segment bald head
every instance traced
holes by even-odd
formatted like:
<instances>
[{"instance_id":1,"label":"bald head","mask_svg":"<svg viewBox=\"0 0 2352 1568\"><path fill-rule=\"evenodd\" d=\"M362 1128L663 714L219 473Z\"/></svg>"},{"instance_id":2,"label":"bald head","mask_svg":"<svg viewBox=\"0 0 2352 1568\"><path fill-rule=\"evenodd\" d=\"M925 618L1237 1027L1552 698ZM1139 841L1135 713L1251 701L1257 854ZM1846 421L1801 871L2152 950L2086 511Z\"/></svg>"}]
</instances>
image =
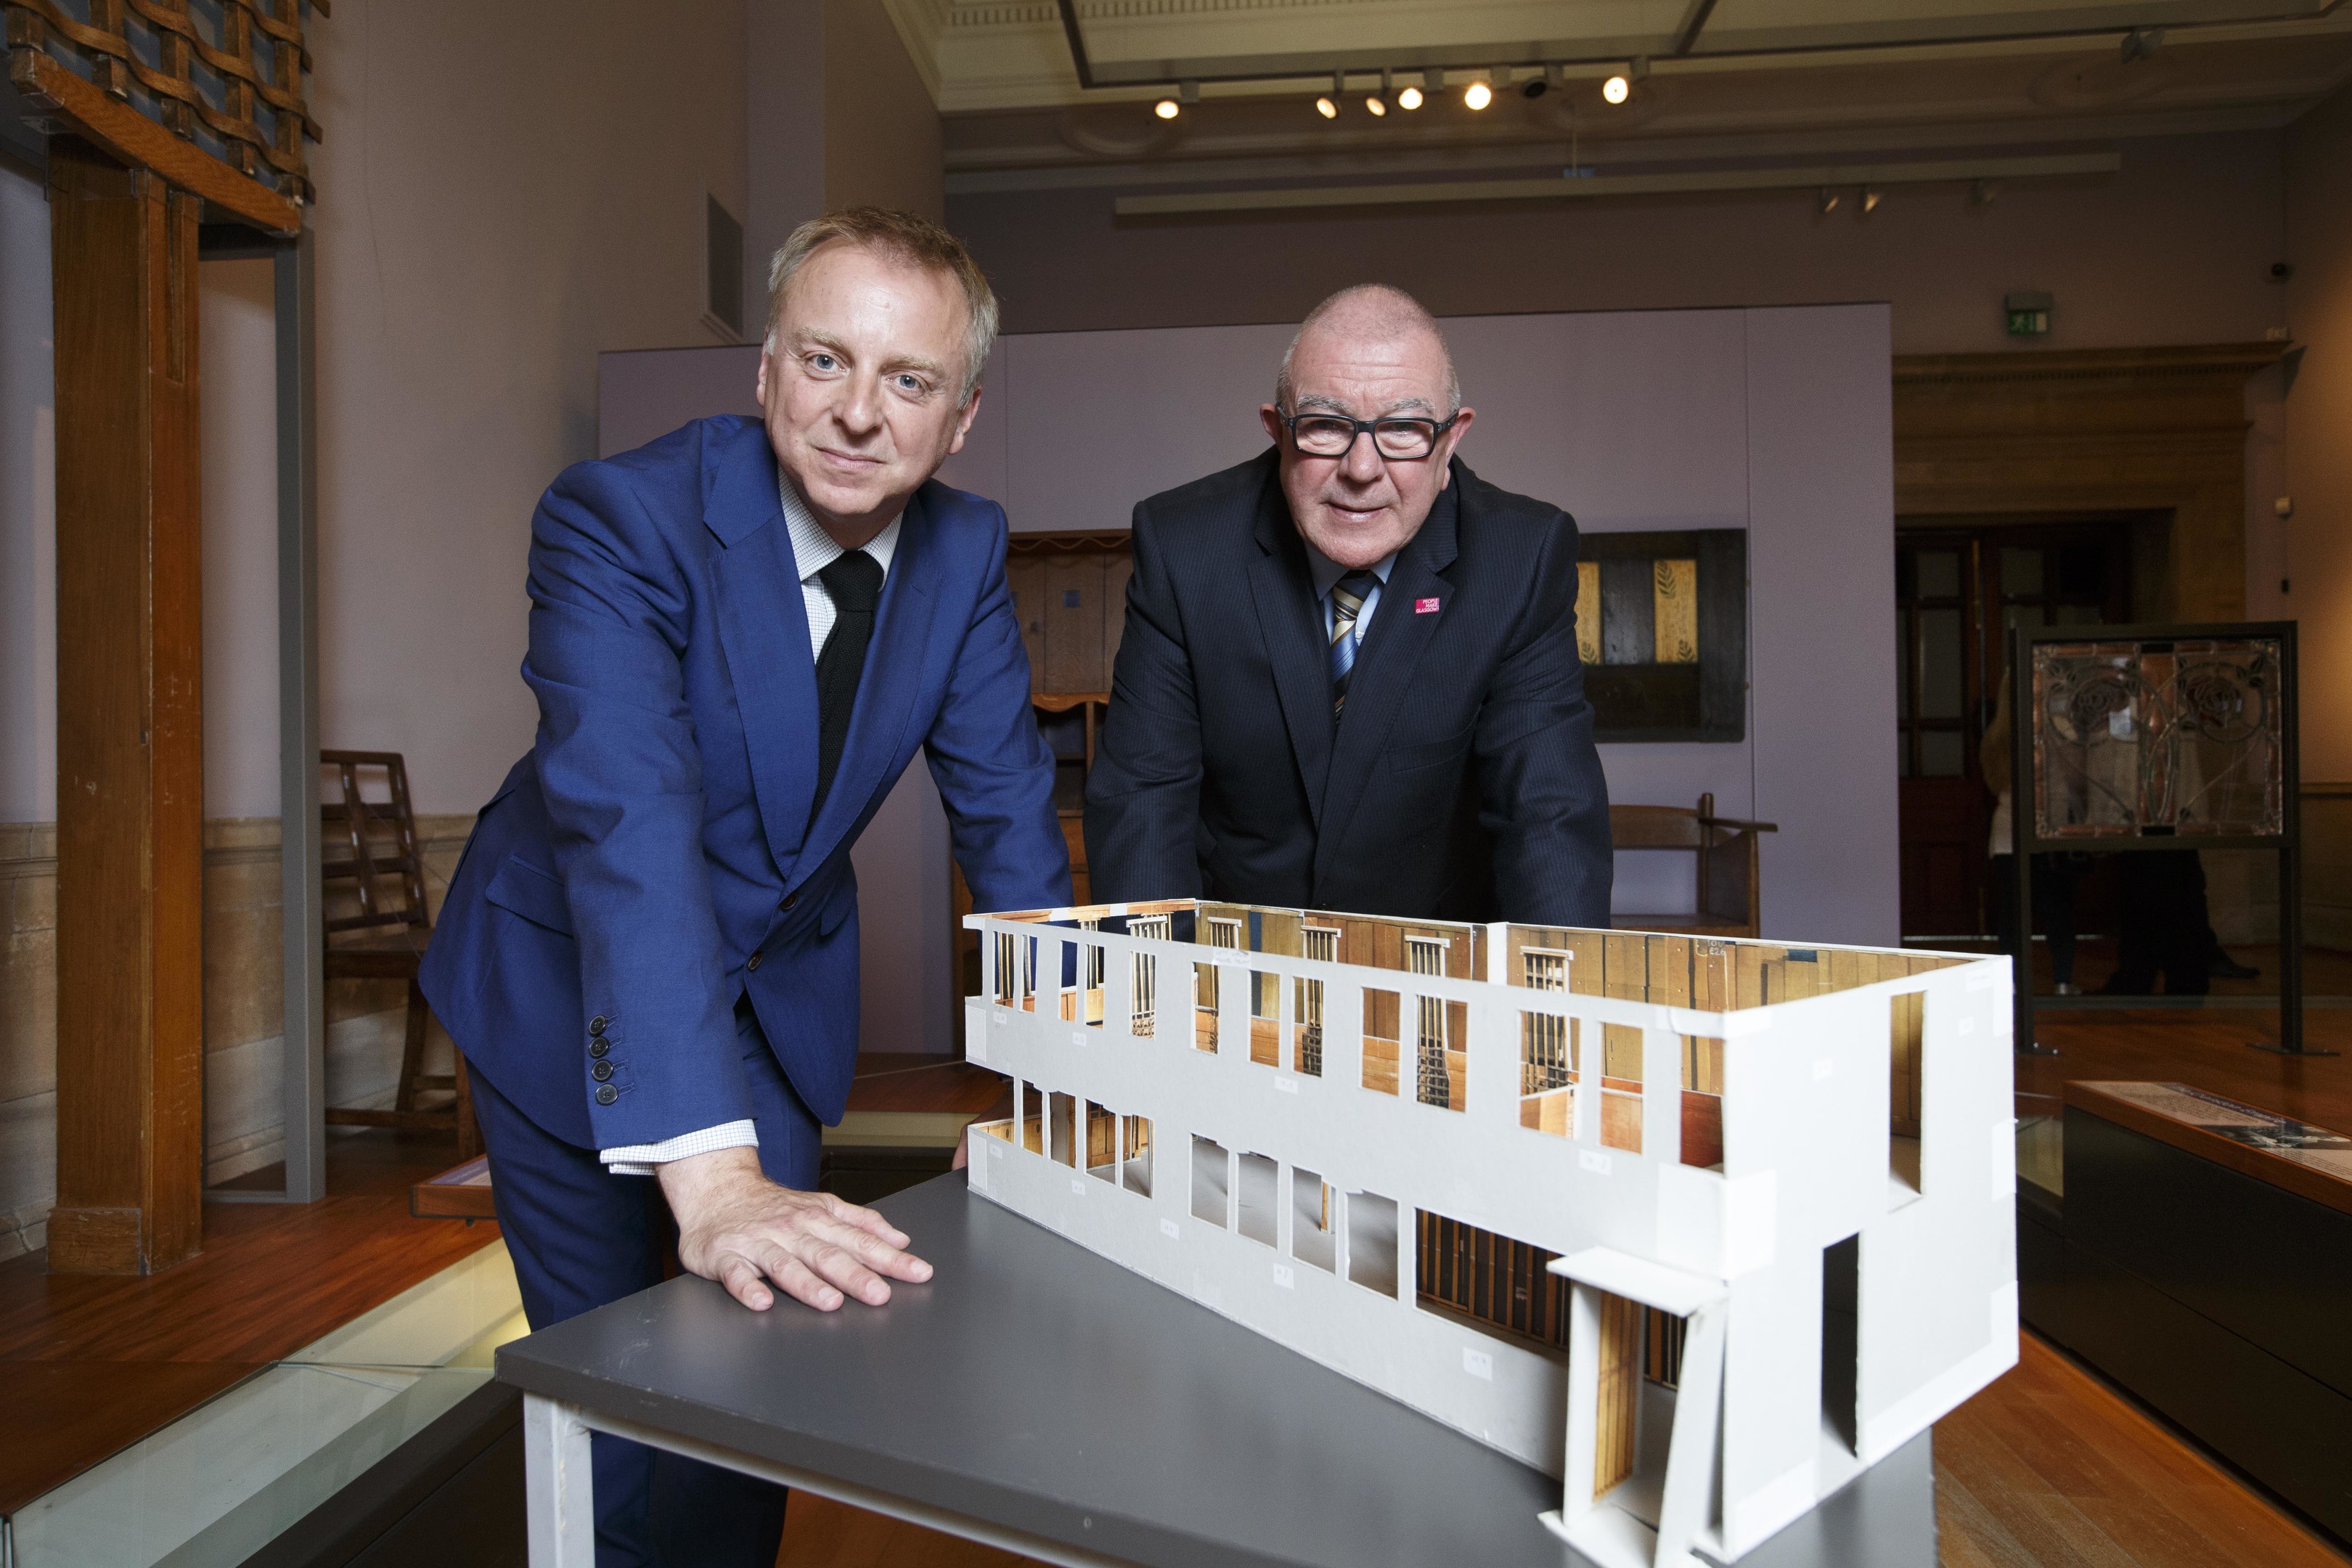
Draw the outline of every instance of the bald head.
<instances>
[{"instance_id":1,"label":"bald head","mask_svg":"<svg viewBox=\"0 0 2352 1568\"><path fill-rule=\"evenodd\" d=\"M1463 405L1450 353L1433 319L1410 294L1376 283L1344 289L1323 301L1307 316L1283 358L1274 403L1261 406L1261 422L1277 451L1282 487L1299 533L1329 561L1350 569L1372 569L1414 537L1449 481L1451 456L1475 416ZM1300 448L1294 425L1303 416L1317 416L1328 433L1333 416L1354 422L1359 428L1343 455L1319 440L1314 452ZM1370 428L1386 420L1407 430L1421 421L1422 441L1383 442ZM1420 455L1391 458L1387 452L1417 447Z\"/></svg>"},{"instance_id":2,"label":"bald head","mask_svg":"<svg viewBox=\"0 0 2352 1568\"><path fill-rule=\"evenodd\" d=\"M1429 410L1439 418L1450 416L1460 405L1460 388L1448 347L1434 318L1410 294L1389 284L1369 283L1348 287L1328 297L1307 314L1286 351L1277 377L1276 404L1285 409L1295 409L1293 369L1304 345L1310 355L1327 346L1401 350L1416 361L1433 352L1442 370L1444 405Z\"/></svg>"}]
</instances>

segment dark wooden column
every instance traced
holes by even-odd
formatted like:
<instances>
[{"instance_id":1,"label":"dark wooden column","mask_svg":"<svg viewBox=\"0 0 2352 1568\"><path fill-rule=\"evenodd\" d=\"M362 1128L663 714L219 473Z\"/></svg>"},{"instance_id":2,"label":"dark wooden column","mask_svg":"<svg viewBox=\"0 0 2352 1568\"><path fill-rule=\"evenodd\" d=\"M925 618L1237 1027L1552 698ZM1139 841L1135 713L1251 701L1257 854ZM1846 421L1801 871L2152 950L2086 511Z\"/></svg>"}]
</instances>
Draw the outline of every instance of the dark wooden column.
<instances>
[{"instance_id":1,"label":"dark wooden column","mask_svg":"<svg viewBox=\"0 0 2352 1568\"><path fill-rule=\"evenodd\" d=\"M58 1201L48 1226L50 1268L58 1272L144 1273L170 1267L199 1250L203 1145L201 593L196 271L200 199L77 138L57 137L49 148L56 363L58 750Z\"/></svg>"}]
</instances>

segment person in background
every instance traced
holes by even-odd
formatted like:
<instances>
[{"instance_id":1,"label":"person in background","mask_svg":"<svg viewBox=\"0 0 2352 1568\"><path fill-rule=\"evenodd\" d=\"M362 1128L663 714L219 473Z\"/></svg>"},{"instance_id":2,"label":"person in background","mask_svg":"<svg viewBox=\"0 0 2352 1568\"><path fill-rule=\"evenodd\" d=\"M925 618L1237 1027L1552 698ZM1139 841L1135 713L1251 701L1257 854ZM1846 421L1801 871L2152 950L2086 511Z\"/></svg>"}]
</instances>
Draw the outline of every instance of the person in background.
<instances>
[{"instance_id":1,"label":"person in background","mask_svg":"<svg viewBox=\"0 0 2352 1568\"><path fill-rule=\"evenodd\" d=\"M2015 956L2021 949L2018 931L2013 786L2013 747L2010 676L2005 670L1998 685L1994 714L1979 743L1980 776L1997 798L1987 845L1994 875L1994 926L2001 952ZM2080 994L2074 978L2077 932L2075 894L2086 857L2044 853L2032 856L2031 892L2033 920L2046 936L2056 994Z\"/></svg>"}]
</instances>

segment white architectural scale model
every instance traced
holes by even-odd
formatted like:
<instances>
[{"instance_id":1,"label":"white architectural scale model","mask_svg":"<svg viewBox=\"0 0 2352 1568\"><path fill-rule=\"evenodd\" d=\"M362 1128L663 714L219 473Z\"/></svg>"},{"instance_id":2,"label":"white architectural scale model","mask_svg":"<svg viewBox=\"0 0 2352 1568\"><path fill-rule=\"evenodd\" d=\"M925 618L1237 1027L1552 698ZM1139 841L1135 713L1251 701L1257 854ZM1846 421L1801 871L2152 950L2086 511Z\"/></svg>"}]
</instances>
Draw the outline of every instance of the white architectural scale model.
<instances>
[{"instance_id":1,"label":"white architectural scale model","mask_svg":"<svg viewBox=\"0 0 2352 1568\"><path fill-rule=\"evenodd\" d=\"M986 983L967 1005L968 1058L1017 1079L1014 1116L971 1130L971 1184L989 1199L1563 1480L1563 1506L1545 1522L1604 1568L1735 1562L2013 1365L2017 1354L2009 959L1527 926L1449 924L1181 900L969 917L982 935Z\"/></svg>"}]
</instances>

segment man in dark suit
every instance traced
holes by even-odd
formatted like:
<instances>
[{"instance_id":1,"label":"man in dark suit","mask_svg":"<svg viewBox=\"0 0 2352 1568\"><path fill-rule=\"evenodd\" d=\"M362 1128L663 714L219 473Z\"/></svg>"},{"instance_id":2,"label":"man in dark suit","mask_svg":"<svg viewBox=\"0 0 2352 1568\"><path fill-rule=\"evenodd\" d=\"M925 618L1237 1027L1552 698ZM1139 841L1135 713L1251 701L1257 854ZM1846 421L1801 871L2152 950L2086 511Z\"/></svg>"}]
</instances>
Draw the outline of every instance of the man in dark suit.
<instances>
[{"instance_id":1,"label":"man in dark suit","mask_svg":"<svg viewBox=\"0 0 2352 1568\"><path fill-rule=\"evenodd\" d=\"M927 1280L931 1270L880 1215L817 1192L819 1125L841 1119L857 1053L859 970L853 844L919 748L950 814L955 853L982 910L1066 903L1067 858L1052 802L1052 763L1029 712L1027 663L1006 583L1003 510L930 478L969 430L997 312L986 281L954 238L922 219L859 208L803 226L776 256L757 393L765 419L703 418L638 450L565 470L533 518L527 680L541 704L538 740L483 811L454 882L422 976L428 999L469 1061L498 1212L534 1329L628 1295L661 1279L674 1215L677 1261L760 1310L782 1290L819 1310L888 1300L891 1280ZM772 1564L783 1520L782 1489L597 1434L593 1474L600 1564Z\"/></svg>"},{"instance_id":2,"label":"man in dark suit","mask_svg":"<svg viewBox=\"0 0 2352 1568\"><path fill-rule=\"evenodd\" d=\"M1575 641L1578 532L1560 509L1487 485L1454 456L1472 424L1437 325L1407 294L1365 285L1328 299L1301 325L1262 418L1275 448L1249 462L1140 502L1133 516L1133 569L1111 702L1087 790L1087 846L1094 898L1108 902L1188 896L1421 918L1606 926L1612 874L1606 794Z\"/></svg>"}]
</instances>

